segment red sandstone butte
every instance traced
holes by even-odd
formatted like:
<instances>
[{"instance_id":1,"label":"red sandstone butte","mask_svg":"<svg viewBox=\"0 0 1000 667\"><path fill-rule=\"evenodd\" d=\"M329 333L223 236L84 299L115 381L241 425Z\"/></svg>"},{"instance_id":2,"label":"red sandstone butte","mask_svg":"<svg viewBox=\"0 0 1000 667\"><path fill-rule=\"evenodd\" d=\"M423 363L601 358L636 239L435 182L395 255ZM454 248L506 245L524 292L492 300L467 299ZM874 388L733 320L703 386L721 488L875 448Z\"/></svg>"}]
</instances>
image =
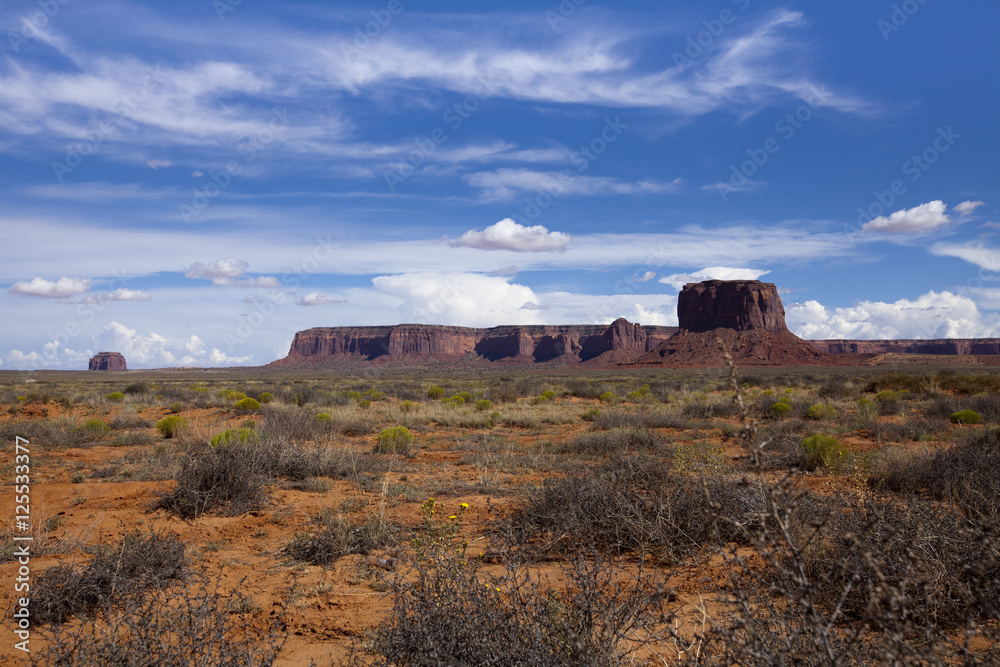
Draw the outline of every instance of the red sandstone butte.
<instances>
[{"instance_id":1,"label":"red sandstone butte","mask_svg":"<svg viewBox=\"0 0 1000 667\"><path fill-rule=\"evenodd\" d=\"M678 316L680 329L695 332L705 332L720 328L733 329L739 331L759 330L774 331L786 331L784 308L774 284L757 281L738 280L734 281L711 280L685 285L678 298Z\"/></svg>"},{"instance_id":2,"label":"red sandstone butte","mask_svg":"<svg viewBox=\"0 0 1000 667\"><path fill-rule=\"evenodd\" d=\"M127 370L126 360L122 354L118 352L99 352L89 360L89 370L94 371L122 371Z\"/></svg>"}]
</instances>

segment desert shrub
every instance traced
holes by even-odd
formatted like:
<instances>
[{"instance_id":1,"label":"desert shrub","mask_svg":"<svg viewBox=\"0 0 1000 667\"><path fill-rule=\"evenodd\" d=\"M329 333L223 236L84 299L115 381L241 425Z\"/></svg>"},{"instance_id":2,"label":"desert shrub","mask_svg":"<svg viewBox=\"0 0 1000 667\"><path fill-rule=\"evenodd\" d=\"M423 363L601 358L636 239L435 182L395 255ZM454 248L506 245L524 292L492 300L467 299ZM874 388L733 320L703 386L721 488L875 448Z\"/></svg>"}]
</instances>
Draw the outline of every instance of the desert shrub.
<instances>
[{"instance_id":1,"label":"desert shrub","mask_svg":"<svg viewBox=\"0 0 1000 667\"><path fill-rule=\"evenodd\" d=\"M276 406L272 405L262 408L260 420L257 430L263 440L268 441L294 441L311 440L316 438L329 428L317 419L310 411L284 406Z\"/></svg>"},{"instance_id":2,"label":"desert shrub","mask_svg":"<svg viewBox=\"0 0 1000 667\"><path fill-rule=\"evenodd\" d=\"M33 622L41 624L60 624L75 616L97 608L120 604L127 598L136 596L151 588L164 586L183 575L186 567L185 546L175 534L160 532L140 533L126 533L116 546L105 545L86 565L59 565L48 568L32 582L31 611Z\"/></svg>"},{"instance_id":3,"label":"desert shrub","mask_svg":"<svg viewBox=\"0 0 1000 667\"><path fill-rule=\"evenodd\" d=\"M461 396L456 395L446 398L442 399L442 403L449 406L454 407L459 407L465 404L465 399Z\"/></svg>"},{"instance_id":4,"label":"desert shrub","mask_svg":"<svg viewBox=\"0 0 1000 667\"><path fill-rule=\"evenodd\" d=\"M565 590L553 590L543 579L508 559L504 573L498 576L483 569L479 560L467 555L465 544L458 544L458 512L443 529L429 522L415 536L416 553L413 577L398 577L393 588L393 605L388 617L376 628L369 658L354 654L349 665L529 665L543 667L586 665L607 666L625 664L637 648L636 637L656 642L655 627L663 618L665 598L662 585L640 569L634 575L593 551L576 550L563 568Z\"/></svg>"},{"instance_id":5,"label":"desert shrub","mask_svg":"<svg viewBox=\"0 0 1000 667\"><path fill-rule=\"evenodd\" d=\"M653 399L652 391L647 383L636 390L627 394L627 399L634 401L642 401L645 399Z\"/></svg>"},{"instance_id":6,"label":"desert shrub","mask_svg":"<svg viewBox=\"0 0 1000 667\"><path fill-rule=\"evenodd\" d=\"M94 665L113 665L117 667L208 665L239 667L270 667L278 656L288 633L285 618L286 603L262 623L259 611L242 580L230 588L221 586L222 573L211 578L203 570L190 576L181 584L149 591L146 595L129 597L112 607L103 608L89 615L78 624L53 626L44 645L33 657L36 663L69 667L88 667Z\"/></svg>"},{"instance_id":7,"label":"desert shrub","mask_svg":"<svg viewBox=\"0 0 1000 667\"><path fill-rule=\"evenodd\" d=\"M556 393L551 390L545 390L538 396L536 398L534 402L539 403L545 403L554 401L556 397Z\"/></svg>"},{"instance_id":8,"label":"desert shrub","mask_svg":"<svg viewBox=\"0 0 1000 667\"><path fill-rule=\"evenodd\" d=\"M471 392L467 391L459 391L454 394L455 397L460 397L464 403L469 403L473 401L473 396Z\"/></svg>"},{"instance_id":9,"label":"desert shrub","mask_svg":"<svg viewBox=\"0 0 1000 667\"><path fill-rule=\"evenodd\" d=\"M818 403L809 407L807 413L807 418L818 420L827 420L834 419L837 415L836 409L831 405L822 403Z\"/></svg>"},{"instance_id":10,"label":"desert shrub","mask_svg":"<svg viewBox=\"0 0 1000 667\"><path fill-rule=\"evenodd\" d=\"M790 404L781 401L770 404L769 411L772 417L779 420L784 418L791 414L792 408Z\"/></svg>"},{"instance_id":11,"label":"desert shrub","mask_svg":"<svg viewBox=\"0 0 1000 667\"><path fill-rule=\"evenodd\" d=\"M995 423L1000 421L1000 394L992 393L981 393L968 397L965 402L968 408L978 413L983 417L984 421Z\"/></svg>"},{"instance_id":12,"label":"desert shrub","mask_svg":"<svg viewBox=\"0 0 1000 667\"><path fill-rule=\"evenodd\" d=\"M336 423L336 427L339 432L345 435L354 436L368 435L376 431L378 422L374 416L370 414L351 414L340 418Z\"/></svg>"},{"instance_id":13,"label":"desert shrub","mask_svg":"<svg viewBox=\"0 0 1000 667\"><path fill-rule=\"evenodd\" d=\"M843 377L831 377L819 386L817 393L820 397L838 399L847 399L855 397L859 390L851 381Z\"/></svg>"},{"instance_id":14,"label":"desert shrub","mask_svg":"<svg viewBox=\"0 0 1000 667\"><path fill-rule=\"evenodd\" d=\"M108 435L112 430L110 426L102 420L98 419L86 421L83 425L79 427L82 436L88 440L98 440Z\"/></svg>"},{"instance_id":15,"label":"desert shrub","mask_svg":"<svg viewBox=\"0 0 1000 667\"><path fill-rule=\"evenodd\" d=\"M405 400L400 403L400 409L405 413L411 413L415 411L420 407L419 403L409 400Z\"/></svg>"},{"instance_id":16,"label":"desert shrub","mask_svg":"<svg viewBox=\"0 0 1000 667\"><path fill-rule=\"evenodd\" d=\"M396 426L383 429L378 436L375 451L381 453L408 454L413 441L413 437L409 430L404 426Z\"/></svg>"},{"instance_id":17,"label":"desert shrub","mask_svg":"<svg viewBox=\"0 0 1000 667\"><path fill-rule=\"evenodd\" d=\"M954 502L970 516L1000 517L1000 479L995 472L1000 469L1000 434L994 428L987 431L977 431L970 437L945 450L909 453L904 457L884 454L872 477L872 483L896 492L910 494L926 491L938 499Z\"/></svg>"},{"instance_id":18,"label":"desert shrub","mask_svg":"<svg viewBox=\"0 0 1000 667\"><path fill-rule=\"evenodd\" d=\"M122 402L125 398L125 394L121 392L112 392L107 395L107 400L114 402Z\"/></svg>"},{"instance_id":19,"label":"desert shrub","mask_svg":"<svg viewBox=\"0 0 1000 667\"><path fill-rule=\"evenodd\" d=\"M481 399L476 401L474 405L474 410L481 411L492 410L494 404L488 399Z\"/></svg>"},{"instance_id":20,"label":"desert shrub","mask_svg":"<svg viewBox=\"0 0 1000 667\"><path fill-rule=\"evenodd\" d=\"M845 461L848 451L836 438L827 435L817 434L806 438L801 442L802 460L803 467L808 470L814 470L821 468L838 469Z\"/></svg>"},{"instance_id":21,"label":"desert shrub","mask_svg":"<svg viewBox=\"0 0 1000 667\"><path fill-rule=\"evenodd\" d=\"M637 412L629 412L618 410L609 410L598 413L593 422L593 430L605 430L615 428L667 428L684 429L689 428L690 422L675 411L669 410L656 410Z\"/></svg>"},{"instance_id":22,"label":"desert shrub","mask_svg":"<svg viewBox=\"0 0 1000 667\"><path fill-rule=\"evenodd\" d=\"M757 493L723 477L699 478L681 474L663 460L636 455L609 460L594 469L557 478L547 479L542 487L527 491L526 503L505 517L503 527L524 549L563 552L574 543L587 542L609 552L651 554L666 562L677 562L698 552L706 546L732 537L732 530L716 522L714 506L722 507L731 516L748 520L763 502Z\"/></svg>"},{"instance_id":23,"label":"desert shrub","mask_svg":"<svg viewBox=\"0 0 1000 667\"><path fill-rule=\"evenodd\" d=\"M618 398L614 392L610 391L606 391L599 396L597 399L603 403L613 403L617 402Z\"/></svg>"},{"instance_id":24,"label":"desert shrub","mask_svg":"<svg viewBox=\"0 0 1000 667\"><path fill-rule=\"evenodd\" d=\"M193 519L210 512L231 516L263 508L267 501L267 470L274 465L273 453L263 448L236 443L229 446L207 451L201 450L187 455L182 459L180 471L176 474L176 485L173 491L162 493L153 508L162 508L186 519Z\"/></svg>"},{"instance_id":25,"label":"desert shrub","mask_svg":"<svg viewBox=\"0 0 1000 667\"><path fill-rule=\"evenodd\" d=\"M273 402L274 398L272 393L266 391L261 393L257 396L257 400L262 404L265 405Z\"/></svg>"},{"instance_id":26,"label":"desert shrub","mask_svg":"<svg viewBox=\"0 0 1000 667\"><path fill-rule=\"evenodd\" d=\"M169 407L170 413L180 413L183 409L181 404L178 402L173 402Z\"/></svg>"},{"instance_id":27,"label":"desert shrub","mask_svg":"<svg viewBox=\"0 0 1000 667\"><path fill-rule=\"evenodd\" d=\"M968 425L975 424L981 424L983 420L981 416L975 411L966 409L955 412L950 415L950 421L954 424Z\"/></svg>"},{"instance_id":28,"label":"desert shrub","mask_svg":"<svg viewBox=\"0 0 1000 667\"><path fill-rule=\"evenodd\" d=\"M321 412L323 413L318 413L315 417L316 422L323 428L328 428L332 426L334 421L331 415L326 412Z\"/></svg>"},{"instance_id":29,"label":"desert shrub","mask_svg":"<svg viewBox=\"0 0 1000 667\"><path fill-rule=\"evenodd\" d=\"M154 424L156 429L164 438L168 439L176 437L181 431L187 427L189 421L185 418L177 415L168 415Z\"/></svg>"},{"instance_id":30,"label":"desert shrub","mask_svg":"<svg viewBox=\"0 0 1000 667\"><path fill-rule=\"evenodd\" d=\"M439 400L445 397L446 392L442 387L434 385L430 387L427 391L427 395L429 399L435 400Z\"/></svg>"},{"instance_id":31,"label":"desert shrub","mask_svg":"<svg viewBox=\"0 0 1000 667\"><path fill-rule=\"evenodd\" d=\"M305 392L296 392L291 397L291 403L298 407L302 407L306 405L310 399L309 395ZM359 399L361 394L358 394Z\"/></svg>"},{"instance_id":32,"label":"desert shrub","mask_svg":"<svg viewBox=\"0 0 1000 667\"><path fill-rule=\"evenodd\" d=\"M394 545L397 528L377 513L370 513L362 520L353 520L342 515L320 517L321 528L317 531L299 533L286 545L282 549L282 553L291 560L324 566L332 564L344 556L358 554L367 554L376 549Z\"/></svg>"},{"instance_id":33,"label":"desert shrub","mask_svg":"<svg viewBox=\"0 0 1000 667\"><path fill-rule=\"evenodd\" d=\"M260 412L261 406L259 402L252 398L247 397L241 399L235 403L234 408L237 414L255 414Z\"/></svg>"},{"instance_id":34,"label":"desert shrub","mask_svg":"<svg viewBox=\"0 0 1000 667\"><path fill-rule=\"evenodd\" d=\"M229 429L217 434L211 438L210 443L211 447L215 449L228 447L234 444L251 444L259 442L259 436L253 429L244 427L240 428Z\"/></svg>"},{"instance_id":35,"label":"desert shrub","mask_svg":"<svg viewBox=\"0 0 1000 667\"><path fill-rule=\"evenodd\" d=\"M588 422L593 422L602 415L601 414L600 410L596 408L592 408L584 412L581 416L581 420Z\"/></svg>"},{"instance_id":36,"label":"desert shrub","mask_svg":"<svg viewBox=\"0 0 1000 667\"><path fill-rule=\"evenodd\" d=\"M857 428L873 429L876 425L880 410L880 406L872 400L864 397L858 399L856 406L855 416L855 420Z\"/></svg>"},{"instance_id":37,"label":"desert shrub","mask_svg":"<svg viewBox=\"0 0 1000 667\"><path fill-rule=\"evenodd\" d=\"M560 447L560 451L566 451L590 455L619 455L634 451L649 450L657 450L662 444L662 439L652 431L645 428L618 428L609 430L581 434Z\"/></svg>"}]
</instances>

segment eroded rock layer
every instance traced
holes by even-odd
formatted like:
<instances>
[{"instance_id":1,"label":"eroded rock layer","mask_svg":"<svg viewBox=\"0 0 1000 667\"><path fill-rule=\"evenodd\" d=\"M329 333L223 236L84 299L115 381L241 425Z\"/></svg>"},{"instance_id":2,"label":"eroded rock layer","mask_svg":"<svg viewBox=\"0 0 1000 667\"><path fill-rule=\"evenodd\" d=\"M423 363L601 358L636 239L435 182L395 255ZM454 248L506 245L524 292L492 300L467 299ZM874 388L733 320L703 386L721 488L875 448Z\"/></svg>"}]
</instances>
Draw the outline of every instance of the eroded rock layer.
<instances>
[{"instance_id":1,"label":"eroded rock layer","mask_svg":"<svg viewBox=\"0 0 1000 667\"><path fill-rule=\"evenodd\" d=\"M122 354L118 352L99 352L89 360L89 370L114 371L122 371L127 370L126 360Z\"/></svg>"}]
</instances>

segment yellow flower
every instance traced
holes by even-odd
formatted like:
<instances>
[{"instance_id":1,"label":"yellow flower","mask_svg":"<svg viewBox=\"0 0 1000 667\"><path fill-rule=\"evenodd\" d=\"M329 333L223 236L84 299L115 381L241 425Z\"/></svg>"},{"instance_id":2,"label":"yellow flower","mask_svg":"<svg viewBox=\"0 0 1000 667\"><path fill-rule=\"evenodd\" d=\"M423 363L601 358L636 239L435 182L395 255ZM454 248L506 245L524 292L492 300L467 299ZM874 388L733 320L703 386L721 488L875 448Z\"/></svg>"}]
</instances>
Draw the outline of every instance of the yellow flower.
<instances>
[{"instance_id":1,"label":"yellow flower","mask_svg":"<svg viewBox=\"0 0 1000 667\"><path fill-rule=\"evenodd\" d=\"M463 510L468 508L469 507L468 503L461 503L460 506Z\"/></svg>"},{"instance_id":2,"label":"yellow flower","mask_svg":"<svg viewBox=\"0 0 1000 667\"><path fill-rule=\"evenodd\" d=\"M449 519L456 519L457 517L457 515L451 515L450 514Z\"/></svg>"}]
</instances>

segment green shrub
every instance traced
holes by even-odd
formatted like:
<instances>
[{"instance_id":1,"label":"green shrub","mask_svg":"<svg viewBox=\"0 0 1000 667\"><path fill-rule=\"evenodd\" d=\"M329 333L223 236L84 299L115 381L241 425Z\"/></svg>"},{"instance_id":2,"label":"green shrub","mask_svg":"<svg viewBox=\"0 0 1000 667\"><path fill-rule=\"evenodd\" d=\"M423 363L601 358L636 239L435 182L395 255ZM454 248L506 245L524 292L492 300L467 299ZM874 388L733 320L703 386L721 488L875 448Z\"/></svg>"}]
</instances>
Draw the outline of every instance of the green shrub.
<instances>
[{"instance_id":1,"label":"green shrub","mask_svg":"<svg viewBox=\"0 0 1000 667\"><path fill-rule=\"evenodd\" d=\"M404 400L400 405L400 409L404 412L409 413L413 412L420 407L418 403L408 400Z\"/></svg>"},{"instance_id":2,"label":"green shrub","mask_svg":"<svg viewBox=\"0 0 1000 667\"><path fill-rule=\"evenodd\" d=\"M316 415L315 420L321 425L325 427L331 426L333 423L333 418L329 413L323 412Z\"/></svg>"},{"instance_id":3,"label":"green shrub","mask_svg":"<svg viewBox=\"0 0 1000 667\"><path fill-rule=\"evenodd\" d=\"M477 401L474 405L474 410L481 411L492 410L494 404L488 399L482 399Z\"/></svg>"},{"instance_id":4,"label":"green shrub","mask_svg":"<svg viewBox=\"0 0 1000 667\"><path fill-rule=\"evenodd\" d=\"M294 405L301 407L308 403L308 397L306 393L302 392L294 393L291 400Z\"/></svg>"},{"instance_id":5,"label":"green shrub","mask_svg":"<svg viewBox=\"0 0 1000 667\"><path fill-rule=\"evenodd\" d=\"M260 404L256 399L245 397L236 402L234 407L235 411L240 414L245 414L258 413L260 410Z\"/></svg>"},{"instance_id":6,"label":"green shrub","mask_svg":"<svg viewBox=\"0 0 1000 667\"><path fill-rule=\"evenodd\" d=\"M983 421L981 416L975 411L966 409L952 413L950 417L951 422L955 424L981 424Z\"/></svg>"},{"instance_id":7,"label":"green shrub","mask_svg":"<svg viewBox=\"0 0 1000 667\"><path fill-rule=\"evenodd\" d=\"M383 429L377 439L375 451L381 453L389 453L408 454L413 440L412 433L404 426L396 426Z\"/></svg>"},{"instance_id":8,"label":"green shrub","mask_svg":"<svg viewBox=\"0 0 1000 667\"><path fill-rule=\"evenodd\" d=\"M268 404L273 401L273 397L272 393L268 392L262 392L258 397L258 401L262 404Z\"/></svg>"},{"instance_id":9,"label":"green shrub","mask_svg":"<svg viewBox=\"0 0 1000 667\"><path fill-rule=\"evenodd\" d=\"M501 420L501 416L499 412L496 411L492 412L487 421L488 428L492 428L496 426Z\"/></svg>"},{"instance_id":10,"label":"green shrub","mask_svg":"<svg viewBox=\"0 0 1000 667\"><path fill-rule=\"evenodd\" d=\"M611 391L607 391L599 396L598 400L603 403L615 403L618 397L615 393Z\"/></svg>"},{"instance_id":11,"label":"green shrub","mask_svg":"<svg viewBox=\"0 0 1000 667\"><path fill-rule=\"evenodd\" d=\"M121 392L112 392L107 395L107 400L114 402L122 402L125 398L125 394Z\"/></svg>"},{"instance_id":12,"label":"green shrub","mask_svg":"<svg viewBox=\"0 0 1000 667\"><path fill-rule=\"evenodd\" d=\"M241 428L256 429L257 425L256 421L248 418L242 423Z\"/></svg>"},{"instance_id":13,"label":"green shrub","mask_svg":"<svg viewBox=\"0 0 1000 667\"><path fill-rule=\"evenodd\" d=\"M835 438L831 436L817 434L804 439L801 444L803 466L808 470L814 470L821 467L835 469L839 468L845 461L849 451Z\"/></svg>"},{"instance_id":14,"label":"green shrub","mask_svg":"<svg viewBox=\"0 0 1000 667\"><path fill-rule=\"evenodd\" d=\"M457 396L454 396L442 399L443 404L456 407L464 405L465 401L463 397L455 395Z\"/></svg>"},{"instance_id":15,"label":"green shrub","mask_svg":"<svg viewBox=\"0 0 1000 667\"><path fill-rule=\"evenodd\" d=\"M179 402L175 402L171 404L169 408L170 412L175 413L180 413L182 410L182 406Z\"/></svg>"},{"instance_id":16,"label":"green shrub","mask_svg":"<svg viewBox=\"0 0 1000 667\"><path fill-rule=\"evenodd\" d=\"M471 392L465 391L460 391L455 394L456 397L461 397L465 403L471 403L473 400L473 396Z\"/></svg>"},{"instance_id":17,"label":"green shrub","mask_svg":"<svg viewBox=\"0 0 1000 667\"><path fill-rule=\"evenodd\" d=\"M228 429L212 437L209 444L217 451L220 447L224 448L236 443L243 444L255 443L259 441L259 437L253 429L249 428L236 428L232 429Z\"/></svg>"},{"instance_id":18,"label":"green shrub","mask_svg":"<svg viewBox=\"0 0 1000 667\"><path fill-rule=\"evenodd\" d=\"M627 396L628 399L634 401L638 401L646 398L652 396L651 390L648 384L641 386L638 390L629 393Z\"/></svg>"},{"instance_id":19,"label":"green shrub","mask_svg":"<svg viewBox=\"0 0 1000 667\"><path fill-rule=\"evenodd\" d=\"M109 434L112 429L108 424L101 420L97 419L85 422L80 428L80 432L88 439L97 440L102 438Z\"/></svg>"},{"instance_id":20,"label":"green shrub","mask_svg":"<svg viewBox=\"0 0 1000 667\"><path fill-rule=\"evenodd\" d=\"M433 386L428 389L427 394L428 398L435 400L443 399L446 393L444 389L439 386Z\"/></svg>"},{"instance_id":21,"label":"green shrub","mask_svg":"<svg viewBox=\"0 0 1000 667\"><path fill-rule=\"evenodd\" d=\"M770 410L772 416L777 419L782 419L790 414L792 410L791 406L786 401L777 401L779 402L771 403Z\"/></svg>"},{"instance_id":22,"label":"green shrub","mask_svg":"<svg viewBox=\"0 0 1000 667\"><path fill-rule=\"evenodd\" d=\"M155 427L162 436L167 439L175 437L182 430L187 427L188 423L187 419L178 415L168 415L156 423Z\"/></svg>"},{"instance_id":23,"label":"green shrub","mask_svg":"<svg viewBox=\"0 0 1000 667\"><path fill-rule=\"evenodd\" d=\"M811 419L821 420L826 419L834 419L837 415L836 409L831 405L823 403L818 403L808 407L807 416Z\"/></svg>"},{"instance_id":24,"label":"green shrub","mask_svg":"<svg viewBox=\"0 0 1000 667\"><path fill-rule=\"evenodd\" d=\"M385 393L372 389L368 389L370 390L365 391L363 395L365 397L370 401L385 400Z\"/></svg>"},{"instance_id":25,"label":"green shrub","mask_svg":"<svg viewBox=\"0 0 1000 667\"><path fill-rule=\"evenodd\" d=\"M594 422L601 414L599 409L594 408L584 412L581 416L581 420L588 422Z\"/></svg>"},{"instance_id":26,"label":"green shrub","mask_svg":"<svg viewBox=\"0 0 1000 667\"><path fill-rule=\"evenodd\" d=\"M230 400L234 399L236 395L235 391L231 389L223 389L216 393L216 397L219 398Z\"/></svg>"}]
</instances>

